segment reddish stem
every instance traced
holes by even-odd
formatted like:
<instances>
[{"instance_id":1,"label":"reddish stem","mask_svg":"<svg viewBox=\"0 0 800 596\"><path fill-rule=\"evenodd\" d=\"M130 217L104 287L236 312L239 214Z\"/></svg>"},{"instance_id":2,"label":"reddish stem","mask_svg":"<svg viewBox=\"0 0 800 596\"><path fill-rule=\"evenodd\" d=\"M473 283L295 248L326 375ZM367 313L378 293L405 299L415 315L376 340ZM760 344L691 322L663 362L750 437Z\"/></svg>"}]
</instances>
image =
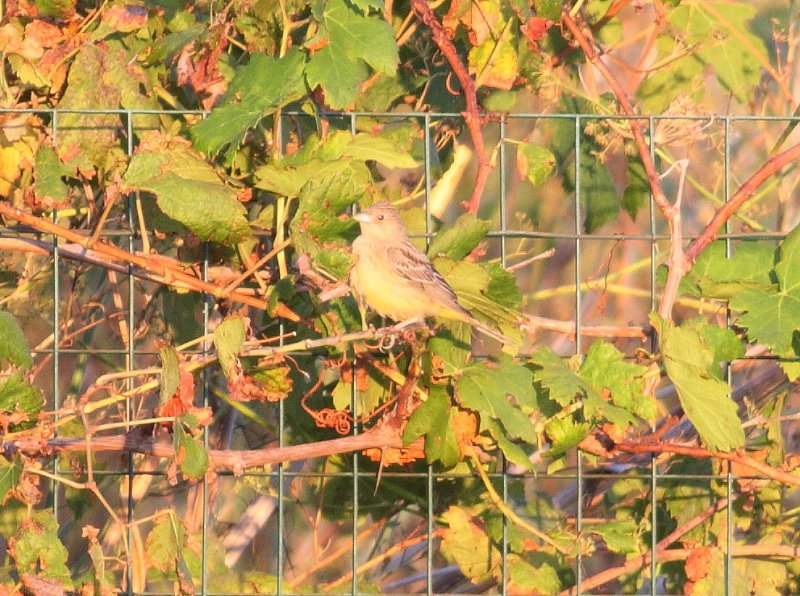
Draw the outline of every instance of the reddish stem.
<instances>
[{"instance_id":1,"label":"reddish stem","mask_svg":"<svg viewBox=\"0 0 800 596\"><path fill-rule=\"evenodd\" d=\"M481 126L483 122L478 103L475 83L461 59L457 50L439 21L425 0L411 0L411 5L414 11L423 23L431 32L433 40L448 62L453 72L459 80L466 102L466 110L463 114L464 119L475 149L478 165L474 189L465 207L469 213L477 214L482 194L491 169L491 165L484 144Z\"/></svg>"}]
</instances>

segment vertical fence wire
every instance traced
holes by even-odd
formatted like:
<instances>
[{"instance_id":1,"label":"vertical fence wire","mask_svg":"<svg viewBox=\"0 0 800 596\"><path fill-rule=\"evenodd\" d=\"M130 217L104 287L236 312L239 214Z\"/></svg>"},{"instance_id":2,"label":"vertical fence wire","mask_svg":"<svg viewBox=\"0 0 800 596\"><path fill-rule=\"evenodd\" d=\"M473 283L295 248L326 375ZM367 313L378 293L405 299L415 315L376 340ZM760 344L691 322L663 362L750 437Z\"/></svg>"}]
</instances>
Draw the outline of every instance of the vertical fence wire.
<instances>
[{"instance_id":1,"label":"vertical fence wire","mask_svg":"<svg viewBox=\"0 0 800 596\"><path fill-rule=\"evenodd\" d=\"M575 114L569 117L573 127L575 190L573 200L574 220L571 233L553 234L546 230L530 233L531 238L571 241L574 252L574 295L572 299L575 327L574 352L580 355L584 350L582 332L584 325L582 282L585 275L582 256L586 243L604 236L583 233L584 186L588 181L582 179L584 128L587 122L607 117ZM424 557L424 580L421 592L434 594L436 568L442 561L437 557L435 492L438 480L448 477L427 465L426 472L413 475L385 470L384 479L414 477L425 484L426 493L419 503L425 515L426 547ZM301 477L312 480L279 464L265 481L276 483L277 504L275 568L277 593L288 593L284 575L286 565L291 562L285 552L288 542L287 517L296 517L296 512L287 513L285 506L291 496L286 493L287 480ZM504 118L499 121L499 224L490 237L499 237L500 264L507 265L509 240L517 236L509 220L508 191L512 183L507 172L512 167L506 141L509 137L509 121ZM42 353L51 355L53 372L52 395L54 409L57 413L62 404L61 373L62 297L60 280L64 273L58 238L53 238L53 292L52 323L53 347ZM659 473L656 457L651 457L648 471L638 476L650 485L650 593L656 595L659 564L655 547L660 537L658 525L659 491L680 476ZM359 480L370 475L361 471L358 453L352 455L352 471L342 474L352 483L349 506L353 516L351 528L351 593L361 593L359 573L359 518L361 514ZM427 239L429 243L433 224L429 200L436 180L432 165L433 138L430 131L441 118L456 118L460 115L420 113L406 116L423 122L424 188ZM725 593L734 593L732 545L734 537L731 508L737 477L729 471L721 476L702 476L707 482L724 481L728 505L726 514ZM574 473L538 474L536 482L548 480L574 482L576 491L575 522L578 536L584 532L583 512L587 479L593 478L585 469L584 458L577 456ZM651 196L648 201L648 232L639 238L649 243L649 295L651 308L656 307L658 242L665 238L659 231L659 216ZM128 302L126 316L128 330L125 369L134 370L140 357L153 355L136 348L137 290L133 271L127 273ZM70 113L114 114L124 119L129 157L135 151L136 115L167 114L177 117L197 115L197 111L177 112L142 110L70 110ZM209 534L214 528L208 483L202 483L202 592L208 593ZM756 118L727 116L723 120L724 201L729 200L731 180L731 127L733 122L752 120ZM135 522L133 485L138 474L133 457L129 455L123 476L128 480L124 502L125 518L130 523ZM137 225L132 196L127 207L127 228L117 232L117 240L129 250L136 249ZM45 114L50 116L50 129L54 144L60 139L59 110L6 110L1 111ZM502 530L502 594L508 590L508 528L505 521ZM277 442L282 448L286 443L286 414L283 401L278 401ZM503 468L497 479L501 482L501 494L508 500L510 483L518 478ZM211 306L209 300L203 300L202 330L207 335L211 327ZM585 560L579 553L575 567L577 593L581 594ZM535 122L549 117L541 114L517 114L513 119ZM733 252L733 235L729 225L724 233L727 255ZM210 404L209 376L204 371L203 404ZM350 132L357 133L360 113L348 114ZM360 407L353 382L352 406L354 419L358 419ZM52 505L57 516L60 508L59 490L53 486ZM210 258L206 248L202 264L203 277L207 280ZM648 120L649 137L653 139L658 120L652 116ZM126 593L133 594L131 570L125 579ZM276 128L283 144L284 130L282 117ZM90 347L71 351L88 355L95 353ZM55 458L51 467L54 474L62 473ZM127 403L125 418L132 420L134 413ZM209 352L208 343L204 342L200 351L206 356ZM651 143L651 157L657 157L655 143ZM625 237L609 236L608 239L626 241ZM726 379L732 384L733 377L729 368ZM128 529L127 538L131 544L134 536ZM398 114L377 114L396 119ZM264 561L264 570L270 569L270 562ZM352 432L360 432L356 422ZM203 440L209 445L207 433Z\"/></svg>"}]
</instances>

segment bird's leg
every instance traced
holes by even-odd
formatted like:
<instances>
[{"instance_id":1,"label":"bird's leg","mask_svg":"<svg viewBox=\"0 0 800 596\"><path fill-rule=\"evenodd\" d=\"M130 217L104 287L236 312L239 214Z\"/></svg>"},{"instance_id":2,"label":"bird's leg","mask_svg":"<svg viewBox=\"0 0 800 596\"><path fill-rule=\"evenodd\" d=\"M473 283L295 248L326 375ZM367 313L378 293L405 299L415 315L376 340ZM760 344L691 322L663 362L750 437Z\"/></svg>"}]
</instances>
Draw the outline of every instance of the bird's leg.
<instances>
[{"instance_id":1,"label":"bird's leg","mask_svg":"<svg viewBox=\"0 0 800 596\"><path fill-rule=\"evenodd\" d=\"M400 332L410 328L414 328L421 325L425 325L424 317L415 317L398 323L392 327L393 332L394 331Z\"/></svg>"}]
</instances>

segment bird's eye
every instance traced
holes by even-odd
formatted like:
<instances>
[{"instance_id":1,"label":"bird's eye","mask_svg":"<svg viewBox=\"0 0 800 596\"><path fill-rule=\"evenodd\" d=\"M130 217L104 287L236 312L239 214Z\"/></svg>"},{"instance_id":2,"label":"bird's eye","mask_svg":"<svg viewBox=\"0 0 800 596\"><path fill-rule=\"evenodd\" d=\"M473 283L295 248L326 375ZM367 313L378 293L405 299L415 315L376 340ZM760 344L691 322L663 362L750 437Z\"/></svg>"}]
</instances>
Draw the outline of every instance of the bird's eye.
<instances>
[{"instance_id":1,"label":"bird's eye","mask_svg":"<svg viewBox=\"0 0 800 596\"><path fill-rule=\"evenodd\" d=\"M384 220L384 216L385 215L381 214L379 215L378 215L377 219L381 221Z\"/></svg>"}]
</instances>

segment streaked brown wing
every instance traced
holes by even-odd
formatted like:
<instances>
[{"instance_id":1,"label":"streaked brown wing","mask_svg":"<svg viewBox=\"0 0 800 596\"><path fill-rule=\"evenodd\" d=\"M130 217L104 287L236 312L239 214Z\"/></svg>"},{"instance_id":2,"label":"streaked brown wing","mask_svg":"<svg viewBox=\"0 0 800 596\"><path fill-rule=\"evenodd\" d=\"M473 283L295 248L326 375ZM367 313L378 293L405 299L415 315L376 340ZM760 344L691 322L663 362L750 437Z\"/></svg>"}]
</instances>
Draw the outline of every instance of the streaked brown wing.
<instances>
[{"instance_id":1,"label":"streaked brown wing","mask_svg":"<svg viewBox=\"0 0 800 596\"><path fill-rule=\"evenodd\" d=\"M406 242L398 246L387 246L387 255L394 272L413 285L421 289L434 301L459 311L466 312L458 303L455 293L445 280L432 265L425 254L410 243Z\"/></svg>"}]
</instances>

